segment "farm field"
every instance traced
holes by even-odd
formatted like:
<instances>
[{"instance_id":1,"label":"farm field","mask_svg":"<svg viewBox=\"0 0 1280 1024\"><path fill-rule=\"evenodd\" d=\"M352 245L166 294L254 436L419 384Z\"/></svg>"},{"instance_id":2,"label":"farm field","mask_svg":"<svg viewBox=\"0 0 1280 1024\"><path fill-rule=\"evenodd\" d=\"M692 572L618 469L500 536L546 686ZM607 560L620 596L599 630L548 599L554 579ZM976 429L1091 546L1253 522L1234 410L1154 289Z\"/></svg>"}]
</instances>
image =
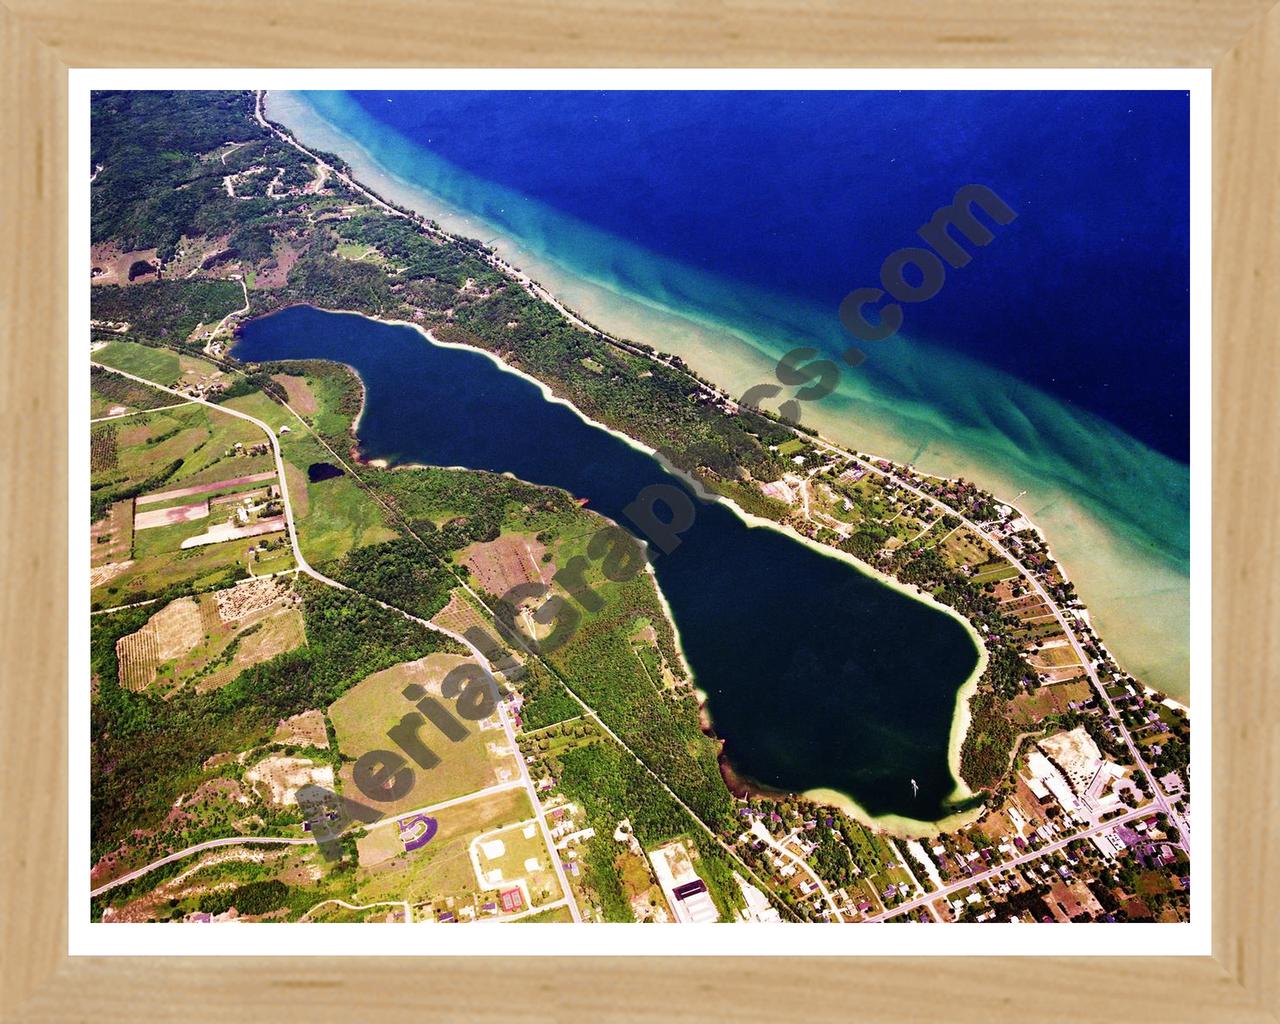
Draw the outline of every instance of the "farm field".
<instances>
[{"instance_id":1,"label":"farm field","mask_svg":"<svg viewBox=\"0 0 1280 1024\"><path fill-rule=\"evenodd\" d=\"M1000 559L994 559L975 567L975 571L972 580L976 583L996 582L1015 577L1020 575L1019 570L1008 562Z\"/></svg>"},{"instance_id":2,"label":"farm field","mask_svg":"<svg viewBox=\"0 0 1280 1024\"><path fill-rule=\"evenodd\" d=\"M558 566L547 555L547 548L532 534L505 532L494 541L472 544L456 554L456 560L467 567L479 588L495 596L501 596L514 586L531 582L546 583L554 576Z\"/></svg>"},{"instance_id":3,"label":"farm field","mask_svg":"<svg viewBox=\"0 0 1280 1024\"><path fill-rule=\"evenodd\" d=\"M133 502L126 500L111 504L104 517L91 525L91 567L95 568L125 561L131 557L133 534Z\"/></svg>"},{"instance_id":4,"label":"farm field","mask_svg":"<svg viewBox=\"0 0 1280 1024\"><path fill-rule=\"evenodd\" d=\"M306 376L294 374L278 373L272 375L273 380L285 388L289 405L296 413L306 419L313 416L318 411L319 403L316 394Z\"/></svg>"},{"instance_id":5,"label":"farm field","mask_svg":"<svg viewBox=\"0 0 1280 1024\"><path fill-rule=\"evenodd\" d=\"M93 353L94 361L147 379L170 388L177 383L181 375L179 356L171 350L158 348L127 341L113 341Z\"/></svg>"},{"instance_id":6,"label":"farm field","mask_svg":"<svg viewBox=\"0 0 1280 1024\"><path fill-rule=\"evenodd\" d=\"M295 418L286 409L262 392L256 390L251 393L237 396L220 401L220 405L251 415L265 423L277 434L281 426L290 426L290 433L301 429Z\"/></svg>"},{"instance_id":7,"label":"farm field","mask_svg":"<svg viewBox=\"0 0 1280 1024\"><path fill-rule=\"evenodd\" d=\"M302 616L288 580L278 579L250 581L217 592L176 599L154 613L142 629L117 641L120 681L126 689L137 691L155 685L165 694L193 682L198 690L214 689L234 679L243 669L300 646L305 641Z\"/></svg>"},{"instance_id":8,"label":"farm field","mask_svg":"<svg viewBox=\"0 0 1280 1024\"><path fill-rule=\"evenodd\" d=\"M440 696L440 684L449 671L469 660L455 655L435 654L419 661L407 662L367 677L328 708L344 761L340 775L344 793L358 794L352 775L354 761L367 752L382 749L396 749L397 744L386 733L407 715L416 713L414 704L401 693L408 684L419 684L453 714L455 702ZM414 785L403 797L377 805L389 815L441 802L519 777L517 764L495 715L477 723L455 716L468 735L454 743L428 721L421 724L421 740L441 761L436 767L427 770L413 764Z\"/></svg>"},{"instance_id":9,"label":"farm field","mask_svg":"<svg viewBox=\"0 0 1280 1024\"><path fill-rule=\"evenodd\" d=\"M269 469L274 464L269 454L251 455L246 453L266 441L261 431L243 420L221 415L205 406L191 405L142 414L114 423L97 425L96 430L110 430L113 434L114 458L101 457L91 479L95 499L131 496L173 489L178 485L233 478Z\"/></svg>"},{"instance_id":10,"label":"farm field","mask_svg":"<svg viewBox=\"0 0 1280 1024\"><path fill-rule=\"evenodd\" d=\"M128 563L112 563L118 568L124 566L118 573L105 579L90 592L93 608L105 608L142 600L180 588L195 591L205 591L227 586L247 577L255 563L251 552L252 540L203 546L186 550L162 551L133 559Z\"/></svg>"},{"instance_id":11,"label":"farm field","mask_svg":"<svg viewBox=\"0 0 1280 1024\"><path fill-rule=\"evenodd\" d=\"M274 463L263 432L249 423L198 404L144 413L94 427L92 484L95 520L91 527L94 607L108 607L174 592L175 588L199 591L224 586L255 572L279 571L292 567L292 555L274 548L264 567L257 564L254 539L233 539L196 549L181 546L233 516L232 504L218 501L269 487L274 479ZM124 352L141 359L174 354L134 344Z\"/></svg>"},{"instance_id":12,"label":"farm field","mask_svg":"<svg viewBox=\"0 0 1280 1024\"><path fill-rule=\"evenodd\" d=\"M180 400L98 367L91 367L90 417L97 418L171 405Z\"/></svg>"}]
</instances>

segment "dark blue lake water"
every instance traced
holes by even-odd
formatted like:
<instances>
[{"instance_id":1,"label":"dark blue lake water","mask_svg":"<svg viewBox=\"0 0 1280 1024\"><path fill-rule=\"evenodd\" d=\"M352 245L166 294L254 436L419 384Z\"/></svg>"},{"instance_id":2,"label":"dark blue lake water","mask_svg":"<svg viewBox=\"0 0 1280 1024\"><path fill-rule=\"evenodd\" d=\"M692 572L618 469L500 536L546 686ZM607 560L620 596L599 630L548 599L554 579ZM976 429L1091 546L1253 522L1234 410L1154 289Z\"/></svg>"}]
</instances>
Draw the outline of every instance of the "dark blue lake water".
<instances>
[{"instance_id":1,"label":"dark blue lake water","mask_svg":"<svg viewBox=\"0 0 1280 1024\"><path fill-rule=\"evenodd\" d=\"M904 245L919 244L914 231L962 185L977 182L994 189L1019 215L930 301L909 308L905 333L950 348L1019 376L1058 398L1091 410L1152 447L1184 463L1188 458L1189 317L1189 99L1186 91L948 91L855 92L581 91L352 92L345 94L367 117L473 173L651 250L740 283L816 303L831 315L850 288L875 284L882 259ZM336 104L314 94L326 113ZM646 282L632 279L625 286L643 291Z\"/></svg>"},{"instance_id":2,"label":"dark blue lake water","mask_svg":"<svg viewBox=\"0 0 1280 1024\"><path fill-rule=\"evenodd\" d=\"M750 528L724 505L697 501L696 520L673 553L654 555L654 570L670 605L690 665L734 769L766 786L796 792L825 787L845 793L869 813L935 821L956 808L947 803L957 785L947 761L957 691L978 664L976 643L958 620L769 528ZM530 482L557 486L588 500L590 508L633 529L623 510L648 484L677 482L657 460L583 420L566 406L546 400L539 389L478 353L434 345L410 327L382 324L359 316L295 307L244 325L235 355L246 361L320 357L345 363L362 375L368 393L358 436L362 452L372 458L508 472Z\"/></svg>"}]
</instances>

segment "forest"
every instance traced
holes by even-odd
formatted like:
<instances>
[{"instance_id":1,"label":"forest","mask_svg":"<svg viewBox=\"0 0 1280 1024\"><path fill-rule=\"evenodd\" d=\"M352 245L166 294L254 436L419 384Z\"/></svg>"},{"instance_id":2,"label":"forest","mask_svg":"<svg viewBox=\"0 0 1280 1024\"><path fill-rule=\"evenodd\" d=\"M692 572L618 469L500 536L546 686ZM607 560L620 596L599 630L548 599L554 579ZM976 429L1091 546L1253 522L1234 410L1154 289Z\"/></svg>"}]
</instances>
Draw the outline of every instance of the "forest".
<instances>
[{"instance_id":1,"label":"forest","mask_svg":"<svg viewBox=\"0 0 1280 1024\"><path fill-rule=\"evenodd\" d=\"M730 859L630 756L606 738L572 748L556 756L559 767L558 788L585 808L589 820L604 841L591 850L591 859L605 858L609 868L597 864L592 880L601 880L607 894L611 888L605 876L610 875L615 844L611 836L620 819L629 819L637 839L646 849L682 835L696 841L700 858L696 866L723 917L731 919L734 910L744 904L740 891L732 878L734 867ZM622 919L630 920L629 907Z\"/></svg>"},{"instance_id":2,"label":"forest","mask_svg":"<svg viewBox=\"0 0 1280 1024\"><path fill-rule=\"evenodd\" d=\"M268 739L280 719L313 708L325 708L350 687L373 672L438 651L460 654L462 649L452 641L356 595L306 581L300 582L306 639L305 645L247 669L225 687L203 693L188 688L167 699L151 693L126 691L119 685L115 641L143 626L156 607L132 608L92 618L91 665L96 688L92 703L92 848L95 859L123 843L135 829L158 829L176 799L220 772L203 766L216 753L245 751Z\"/></svg>"}]
</instances>

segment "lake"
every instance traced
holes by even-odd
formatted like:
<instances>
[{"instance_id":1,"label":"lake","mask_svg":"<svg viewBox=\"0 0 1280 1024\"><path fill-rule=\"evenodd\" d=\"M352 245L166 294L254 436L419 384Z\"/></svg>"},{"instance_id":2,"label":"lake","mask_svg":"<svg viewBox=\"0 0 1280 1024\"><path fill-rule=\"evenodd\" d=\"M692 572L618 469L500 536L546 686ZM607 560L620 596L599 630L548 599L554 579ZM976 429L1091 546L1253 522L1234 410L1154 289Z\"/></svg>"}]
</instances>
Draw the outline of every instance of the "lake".
<instances>
[{"instance_id":1,"label":"lake","mask_svg":"<svg viewBox=\"0 0 1280 1024\"><path fill-rule=\"evenodd\" d=\"M653 565L699 689L735 772L766 787L795 793L824 788L844 794L869 816L936 821L959 810L948 754L957 693L979 664L975 635L955 616L772 528L750 527L724 503L698 501L696 519L672 554L654 554ZM655 458L547 398L537 386L478 352L433 344L414 328L303 307L295 307L245 324L234 352L243 361L327 358L353 367L365 381L366 405L359 429L360 450L368 458L509 472L528 482L561 487L634 532L622 510L649 484L678 482Z\"/></svg>"}]
</instances>

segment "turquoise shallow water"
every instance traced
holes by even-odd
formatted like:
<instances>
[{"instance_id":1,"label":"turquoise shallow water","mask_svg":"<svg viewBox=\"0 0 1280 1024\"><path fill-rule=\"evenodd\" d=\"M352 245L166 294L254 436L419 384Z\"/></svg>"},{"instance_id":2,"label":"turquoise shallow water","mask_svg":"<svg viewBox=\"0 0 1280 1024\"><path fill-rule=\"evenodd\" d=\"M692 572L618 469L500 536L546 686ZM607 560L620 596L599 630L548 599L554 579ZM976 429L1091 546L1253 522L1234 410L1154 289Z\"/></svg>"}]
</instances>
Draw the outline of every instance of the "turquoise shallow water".
<instances>
[{"instance_id":1,"label":"turquoise shallow water","mask_svg":"<svg viewBox=\"0 0 1280 1024\"><path fill-rule=\"evenodd\" d=\"M1158 453L1102 419L992 367L904 333L890 341L867 346L868 361L843 373L837 392L804 408L804 420L834 439L864 451L913 462L923 471L971 477L1018 505L1040 525L1086 601L1102 636L1126 668L1181 699L1189 695L1188 467ZM342 154L377 191L433 216L449 229L483 239L593 321L610 330L678 353L708 377L735 392L772 378L780 354L801 343L838 353L847 341L832 310L674 262L462 169L377 123L342 93L285 94L270 96L269 113L311 144ZM1034 339L1010 338L1009 345L1024 345L1035 359Z\"/></svg>"}]
</instances>

